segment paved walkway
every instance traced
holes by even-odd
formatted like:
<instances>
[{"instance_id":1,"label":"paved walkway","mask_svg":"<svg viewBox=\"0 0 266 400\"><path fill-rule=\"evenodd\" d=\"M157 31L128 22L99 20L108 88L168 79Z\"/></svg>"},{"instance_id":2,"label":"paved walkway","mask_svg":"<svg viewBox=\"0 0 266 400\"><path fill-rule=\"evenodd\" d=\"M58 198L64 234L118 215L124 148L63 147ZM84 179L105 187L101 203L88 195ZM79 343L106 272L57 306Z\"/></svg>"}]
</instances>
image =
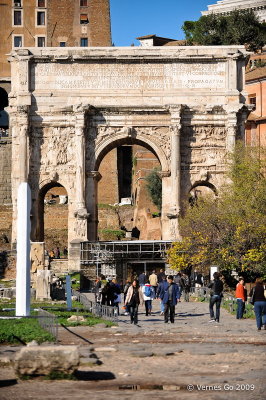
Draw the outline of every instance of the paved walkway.
<instances>
[{"instance_id":1,"label":"paved walkway","mask_svg":"<svg viewBox=\"0 0 266 400\"><path fill-rule=\"evenodd\" d=\"M154 301L153 316L145 317L144 308L140 308L139 327L130 324L128 316L120 316L117 327L107 328L102 325L94 327L77 327L67 330L60 328L60 344L78 344L82 355L78 381L50 382L43 381L33 382L20 382L16 385L6 386L0 389L0 400L53 399L105 400L135 399L142 400L148 396L154 399L177 399L208 400L241 399L261 400L265 398L266 386L265 366L266 331L257 332L255 320L238 320L222 308L220 323L209 323L208 303L179 303L176 308L177 313L175 324L164 324L163 317L159 315L159 302ZM12 370L4 368L0 373L0 386L3 379L15 379ZM92 351L95 358L87 360Z\"/></svg>"}]
</instances>

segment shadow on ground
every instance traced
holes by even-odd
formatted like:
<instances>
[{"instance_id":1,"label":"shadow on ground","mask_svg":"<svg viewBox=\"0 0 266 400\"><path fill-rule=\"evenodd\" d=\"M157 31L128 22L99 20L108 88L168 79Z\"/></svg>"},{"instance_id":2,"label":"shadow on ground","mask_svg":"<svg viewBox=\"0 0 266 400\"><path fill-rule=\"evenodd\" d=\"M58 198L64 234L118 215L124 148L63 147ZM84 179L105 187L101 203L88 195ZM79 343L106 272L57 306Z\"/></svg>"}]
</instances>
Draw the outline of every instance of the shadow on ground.
<instances>
[{"instance_id":1,"label":"shadow on ground","mask_svg":"<svg viewBox=\"0 0 266 400\"><path fill-rule=\"evenodd\" d=\"M78 371L75 373L75 377L79 380L86 381L92 381L111 380L116 379L115 375L113 373L104 371Z\"/></svg>"}]
</instances>

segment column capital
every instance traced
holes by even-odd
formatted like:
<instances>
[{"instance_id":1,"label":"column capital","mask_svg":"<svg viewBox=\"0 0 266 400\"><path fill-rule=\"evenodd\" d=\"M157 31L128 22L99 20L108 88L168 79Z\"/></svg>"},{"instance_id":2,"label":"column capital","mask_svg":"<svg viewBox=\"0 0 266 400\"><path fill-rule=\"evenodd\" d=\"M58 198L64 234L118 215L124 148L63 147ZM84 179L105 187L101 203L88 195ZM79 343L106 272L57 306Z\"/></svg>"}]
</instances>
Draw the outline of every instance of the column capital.
<instances>
[{"instance_id":1,"label":"column capital","mask_svg":"<svg viewBox=\"0 0 266 400\"><path fill-rule=\"evenodd\" d=\"M86 177L88 178L92 178L96 181L101 181L99 180L103 177L102 176L98 171L88 171L90 172L86 172Z\"/></svg>"},{"instance_id":2,"label":"column capital","mask_svg":"<svg viewBox=\"0 0 266 400\"><path fill-rule=\"evenodd\" d=\"M180 136L181 130L181 123L177 123L175 124L170 126L170 132L171 132L173 136L178 136L176 137Z\"/></svg>"}]
</instances>

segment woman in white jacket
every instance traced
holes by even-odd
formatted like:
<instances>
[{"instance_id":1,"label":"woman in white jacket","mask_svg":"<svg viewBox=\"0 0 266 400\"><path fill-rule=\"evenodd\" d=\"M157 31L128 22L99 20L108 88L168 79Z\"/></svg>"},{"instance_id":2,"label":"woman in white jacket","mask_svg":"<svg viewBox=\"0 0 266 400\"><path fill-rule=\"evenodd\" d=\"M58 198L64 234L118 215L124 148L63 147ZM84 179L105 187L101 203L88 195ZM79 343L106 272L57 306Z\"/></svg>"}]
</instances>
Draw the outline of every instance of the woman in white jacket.
<instances>
[{"instance_id":1,"label":"woman in white jacket","mask_svg":"<svg viewBox=\"0 0 266 400\"><path fill-rule=\"evenodd\" d=\"M151 315L152 305L152 300L154 300L155 296L155 291L153 287L153 286L150 285L150 283L146 283L143 287L142 285L142 290L144 299L146 314L146 316Z\"/></svg>"},{"instance_id":2,"label":"woman in white jacket","mask_svg":"<svg viewBox=\"0 0 266 400\"><path fill-rule=\"evenodd\" d=\"M138 308L139 304L143 304L144 299L143 297L143 293L140 287L139 286L138 280L134 279L132 283L127 292L125 303L129 308L130 312L131 323L135 322L134 323L136 326L138 323Z\"/></svg>"}]
</instances>

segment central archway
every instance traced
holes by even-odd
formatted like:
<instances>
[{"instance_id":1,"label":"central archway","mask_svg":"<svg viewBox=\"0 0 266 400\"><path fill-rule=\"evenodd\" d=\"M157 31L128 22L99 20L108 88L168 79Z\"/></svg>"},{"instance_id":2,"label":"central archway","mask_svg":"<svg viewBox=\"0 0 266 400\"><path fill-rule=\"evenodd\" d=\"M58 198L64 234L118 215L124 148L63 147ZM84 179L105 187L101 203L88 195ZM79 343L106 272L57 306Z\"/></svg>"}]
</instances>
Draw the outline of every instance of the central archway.
<instances>
[{"instance_id":1,"label":"central archway","mask_svg":"<svg viewBox=\"0 0 266 400\"><path fill-rule=\"evenodd\" d=\"M153 160L156 159L157 163L156 165L158 169L165 170L169 170L168 160L162 148L148 137L144 135L139 134L131 128L130 133L128 129L124 129L122 133L112 135L103 141L96 145L95 154L95 161L94 170L99 171L100 166L105 157L116 148L122 149L128 147L136 147L141 148L148 153L153 155ZM154 210L150 210L151 207L143 208L138 210L137 204L134 207L134 212L132 218L132 225L131 229L138 227L142 224L138 225L137 221L144 221L141 223L145 226L144 237L140 235L140 239L147 240L147 239L154 240L161 239L161 231L160 210ZM131 193L133 199L136 199L136 188L135 186ZM96 205L95 216L95 221L98 221L98 210ZM96 189L96 194L95 199L97 205L98 202L98 189ZM152 218L156 214L157 219ZM133 165L131 169L133 171ZM142 191L144 186L143 184Z\"/></svg>"},{"instance_id":2,"label":"central archway","mask_svg":"<svg viewBox=\"0 0 266 400\"><path fill-rule=\"evenodd\" d=\"M169 161L166 156L159 143L158 144L154 141L149 138L148 136L139 134L130 134L124 134L114 135L110 135L110 137L96 145L95 154L95 163L94 170L98 171L100 163L104 157L108 152L116 147L126 145L139 145L144 147L151 151L160 161L162 171L166 171L170 170Z\"/></svg>"}]
</instances>

